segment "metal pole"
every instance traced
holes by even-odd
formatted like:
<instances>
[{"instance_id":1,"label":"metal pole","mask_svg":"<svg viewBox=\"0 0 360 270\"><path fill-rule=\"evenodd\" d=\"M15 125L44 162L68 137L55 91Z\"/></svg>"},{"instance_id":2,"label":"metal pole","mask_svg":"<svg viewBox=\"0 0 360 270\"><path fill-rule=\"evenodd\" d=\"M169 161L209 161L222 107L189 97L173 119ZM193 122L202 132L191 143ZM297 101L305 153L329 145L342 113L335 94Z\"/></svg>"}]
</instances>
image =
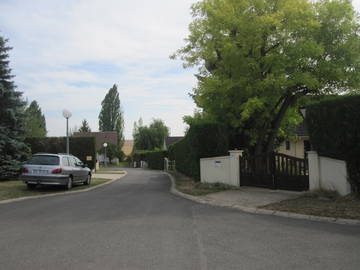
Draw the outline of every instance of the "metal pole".
<instances>
[{"instance_id":1,"label":"metal pole","mask_svg":"<svg viewBox=\"0 0 360 270\"><path fill-rule=\"evenodd\" d=\"M105 164L104 162L105 166L106 167L107 160L106 155L106 147L104 147L105 149Z\"/></svg>"},{"instance_id":2,"label":"metal pole","mask_svg":"<svg viewBox=\"0 0 360 270\"><path fill-rule=\"evenodd\" d=\"M67 138L66 149L68 155L69 153L69 140L68 125L68 118L66 118L66 134Z\"/></svg>"}]
</instances>

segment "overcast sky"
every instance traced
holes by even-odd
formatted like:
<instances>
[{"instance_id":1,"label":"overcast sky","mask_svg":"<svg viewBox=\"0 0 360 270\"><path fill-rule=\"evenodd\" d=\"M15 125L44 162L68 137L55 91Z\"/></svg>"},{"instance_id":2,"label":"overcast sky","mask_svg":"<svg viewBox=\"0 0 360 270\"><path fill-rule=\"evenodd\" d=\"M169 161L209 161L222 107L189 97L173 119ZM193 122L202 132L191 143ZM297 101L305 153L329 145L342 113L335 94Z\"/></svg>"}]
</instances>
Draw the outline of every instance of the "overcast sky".
<instances>
[{"instance_id":1,"label":"overcast sky","mask_svg":"<svg viewBox=\"0 0 360 270\"><path fill-rule=\"evenodd\" d=\"M191 21L190 6L195 0L65 0L59 1L41 0L0 0L0 35L9 39L9 45L14 48L10 53L10 65L15 76L15 83L29 101L37 100L45 116L49 136L65 136L65 122L61 111L66 108L74 114L70 120L70 127L80 126L82 119L87 119L93 132L98 130L98 118L103 98L113 84L117 83L125 121L125 138L132 139L133 122L142 117L146 125L154 118L161 118L170 127L171 135L183 135L185 127L181 117L193 114L195 106L188 94L196 84L194 75L195 70L189 69L184 70L180 61L169 60L169 56L183 45L188 33L187 27ZM357 10L360 11L360 0L352 1Z\"/></svg>"}]
</instances>

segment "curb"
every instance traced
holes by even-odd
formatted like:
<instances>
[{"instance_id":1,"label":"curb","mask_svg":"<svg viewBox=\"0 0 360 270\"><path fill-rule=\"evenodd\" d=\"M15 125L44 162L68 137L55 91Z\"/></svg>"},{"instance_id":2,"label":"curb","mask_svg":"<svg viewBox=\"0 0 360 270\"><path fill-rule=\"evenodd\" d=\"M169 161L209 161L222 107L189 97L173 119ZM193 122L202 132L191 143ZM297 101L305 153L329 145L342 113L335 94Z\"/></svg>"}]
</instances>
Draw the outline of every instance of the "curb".
<instances>
[{"instance_id":1,"label":"curb","mask_svg":"<svg viewBox=\"0 0 360 270\"><path fill-rule=\"evenodd\" d=\"M173 176L169 173L165 172L169 177L171 181L171 193L183 198L197 202L202 204L206 204L214 206L223 207L234 209L249 213L256 214L271 215L289 218L300 219L305 220L325 222L346 225L360 225L360 220L348 219L329 217L325 217L310 215L301 214L289 212L280 211L263 209L259 208L249 207L233 204L227 203L217 203L217 202L200 198L187 194L182 193L176 189L175 180Z\"/></svg>"},{"instance_id":2,"label":"curb","mask_svg":"<svg viewBox=\"0 0 360 270\"><path fill-rule=\"evenodd\" d=\"M114 179L104 183L88 188L80 190L70 191L66 191L57 193L40 195L33 196L29 196L11 199L5 200L0 201L0 204L4 204L21 201L26 200L42 198L49 197L64 195L78 193L87 192L110 184L118 180L127 175L127 173L128 172L124 171L126 173L119 175L119 178Z\"/></svg>"}]
</instances>

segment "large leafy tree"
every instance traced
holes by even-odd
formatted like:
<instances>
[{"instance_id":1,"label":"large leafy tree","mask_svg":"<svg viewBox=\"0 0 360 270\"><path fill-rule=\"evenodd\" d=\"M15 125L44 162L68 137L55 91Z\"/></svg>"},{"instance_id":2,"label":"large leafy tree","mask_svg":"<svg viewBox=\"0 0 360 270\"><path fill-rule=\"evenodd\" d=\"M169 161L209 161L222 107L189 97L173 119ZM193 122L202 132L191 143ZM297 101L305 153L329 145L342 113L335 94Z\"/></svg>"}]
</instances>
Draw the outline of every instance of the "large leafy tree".
<instances>
[{"instance_id":1,"label":"large leafy tree","mask_svg":"<svg viewBox=\"0 0 360 270\"><path fill-rule=\"evenodd\" d=\"M38 104L34 99L26 109L25 112L26 117L25 126L25 136L28 137L45 137L47 133L46 126L46 122L45 117L42 113L41 109Z\"/></svg>"},{"instance_id":2,"label":"large leafy tree","mask_svg":"<svg viewBox=\"0 0 360 270\"><path fill-rule=\"evenodd\" d=\"M12 80L11 70L9 67L8 52L11 48L6 45L7 40L0 36L0 179L15 176L18 174L21 166L21 162L26 159L29 151L28 147L23 143L24 129L24 113L25 103L22 99L22 93L16 90L15 84Z\"/></svg>"},{"instance_id":3,"label":"large leafy tree","mask_svg":"<svg viewBox=\"0 0 360 270\"><path fill-rule=\"evenodd\" d=\"M137 122L139 123L134 123L133 137L134 139L134 146L136 150L148 150L163 149L164 145L165 138L169 135L169 129L161 119L153 119L149 126L144 126L141 119Z\"/></svg>"},{"instance_id":4,"label":"large leafy tree","mask_svg":"<svg viewBox=\"0 0 360 270\"><path fill-rule=\"evenodd\" d=\"M227 124L246 136L256 153L269 152L274 149L274 144L278 135L285 132L289 126L297 123L301 119L295 106L301 96L354 92L359 90L360 52L359 25L358 18L349 0L321 0L316 2L308 0L204 0L192 5L193 22L189 25L190 33L185 45L172 57L179 57L185 62L185 66L200 66L197 74L198 84L193 93L193 97L198 107L202 108L204 113L219 121Z\"/></svg>"},{"instance_id":5,"label":"large leafy tree","mask_svg":"<svg viewBox=\"0 0 360 270\"><path fill-rule=\"evenodd\" d=\"M87 132L91 132L91 129L86 119L85 118L82 122L82 124L78 131L79 132L85 133Z\"/></svg>"},{"instance_id":6,"label":"large leafy tree","mask_svg":"<svg viewBox=\"0 0 360 270\"><path fill-rule=\"evenodd\" d=\"M123 132L124 128L124 123L123 114L120 103L119 94L115 83L111 89L108 92L102 102L102 107L101 111L99 115L99 131L116 131L118 135L118 141L119 149L121 149L123 144L124 138Z\"/></svg>"}]
</instances>

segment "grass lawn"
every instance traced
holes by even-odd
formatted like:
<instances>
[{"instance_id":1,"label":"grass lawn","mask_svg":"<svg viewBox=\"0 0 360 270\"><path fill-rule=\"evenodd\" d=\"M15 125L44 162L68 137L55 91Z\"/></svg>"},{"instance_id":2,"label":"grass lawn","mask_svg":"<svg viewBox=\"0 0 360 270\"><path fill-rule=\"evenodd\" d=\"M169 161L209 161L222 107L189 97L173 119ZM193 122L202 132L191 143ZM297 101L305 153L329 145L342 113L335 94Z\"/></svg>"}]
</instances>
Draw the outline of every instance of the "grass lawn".
<instances>
[{"instance_id":1,"label":"grass lawn","mask_svg":"<svg viewBox=\"0 0 360 270\"><path fill-rule=\"evenodd\" d=\"M98 170L94 173L99 174L125 174L125 172L123 171L110 171Z\"/></svg>"},{"instance_id":2,"label":"grass lawn","mask_svg":"<svg viewBox=\"0 0 360 270\"><path fill-rule=\"evenodd\" d=\"M58 193L66 191L63 187L55 186L42 186L38 187L34 190L29 190L26 185L21 181L18 180L14 181L0 181L0 201L3 200L12 199L22 197L34 196L38 195L47 194ZM70 191L77 190L85 189L91 187L110 181L110 179L92 178L90 186L82 185L78 185L73 187Z\"/></svg>"},{"instance_id":3,"label":"grass lawn","mask_svg":"<svg viewBox=\"0 0 360 270\"><path fill-rule=\"evenodd\" d=\"M340 218L353 219L360 219L360 198L354 195L349 195L344 197L340 197L333 194L327 194L323 192L317 192L313 193L310 193L302 197L294 199L286 200L277 203L269 204L260 208L282 211L291 212L302 214L319 216Z\"/></svg>"},{"instance_id":4,"label":"grass lawn","mask_svg":"<svg viewBox=\"0 0 360 270\"><path fill-rule=\"evenodd\" d=\"M190 178L180 173L176 172L168 172L174 177L176 184L176 189L186 194L197 196L205 195L208 194L222 191L231 189L235 189L235 188L224 184L218 183L213 184L197 182Z\"/></svg>"}]
</instances>

